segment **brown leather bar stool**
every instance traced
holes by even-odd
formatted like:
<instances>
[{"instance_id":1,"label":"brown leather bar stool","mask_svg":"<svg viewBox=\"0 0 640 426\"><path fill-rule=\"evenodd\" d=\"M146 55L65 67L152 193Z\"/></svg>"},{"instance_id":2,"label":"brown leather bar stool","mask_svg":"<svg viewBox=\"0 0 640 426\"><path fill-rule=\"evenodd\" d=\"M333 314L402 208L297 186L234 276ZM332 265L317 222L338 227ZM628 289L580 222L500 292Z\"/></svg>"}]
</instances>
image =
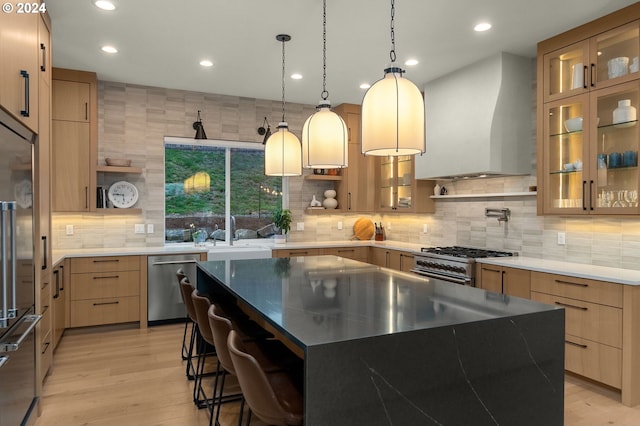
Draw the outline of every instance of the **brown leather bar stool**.
<instances>
[{"instance_id":1,"label":"brown leather bar stool","mask_svg":"<svg viewBox=\"0 0 640 426\"><path fill-rule=\"evenodd\" d=\"M183 334L183 338L181 354L181 359L184 361L189 359L189 347L187 343L187 332L190 328L191 332L190 335L190 339L193 339L194 333L194 323L187 312L185 319L185 325ZM190 282L188 278L181 267L176 272L177 279L179 287L181 281L186 278L188 283ZM186 307L186 303L184 295L180 290L183 302Z\"/></svg>"},{"instance_id":2,"label":"brown leather bar stool","mask_svg":"<svg viewBox=\"0 0 640 426\"><path fill-rule=\"evenodd\" d=\"M278 370L265 371L254 357L247 350L239 333L233 330L228 335L228 347L237 377L246 402L250 409L247 421L248 426L253 412L259 419L271 425L282 426L293 426L302 425L304 420L302 386L292 373L284 369Z\"/></svg>"},{"instance_id":3,"label":"brown leather bar stool","mask_svg":"<svg viewBox=\"0 0 640 426\"><path fill-rule=\"evenodd\" d=\"M180 289L182 298L185 304L187 311L187 317L185 327L185 335L183 339L183 355L184 353L184 338L186 338L186 328L188 323L191 323L191 333L186 353L186 363L185 374L189 380L193 380L195 377L195 369L193 365L193 352L196 340L199 333L195 310L191 296L194 290L193 286L185 275L179 282Z\"/></svg>"},{"instance_id":4,"label":"brown leather bar stool","mask_svg":"<svg viewBox=\"0 0 640 426\"><path fill-rule=\"evenodd\" d=\"M213 398L207 398L206 392L202 386L202 378L205 374L205 366L207 358L211 356L216 356L215 346L211 329L209 322L207 313L211 304L208 298L199 294L197 289L194 289L191 294L196 320L198 326L199 336L197 348L197 362L195 370L195 377L193 395L194 403L200 408L210 407L213 402Z\"/></svg>"}]
</instances>

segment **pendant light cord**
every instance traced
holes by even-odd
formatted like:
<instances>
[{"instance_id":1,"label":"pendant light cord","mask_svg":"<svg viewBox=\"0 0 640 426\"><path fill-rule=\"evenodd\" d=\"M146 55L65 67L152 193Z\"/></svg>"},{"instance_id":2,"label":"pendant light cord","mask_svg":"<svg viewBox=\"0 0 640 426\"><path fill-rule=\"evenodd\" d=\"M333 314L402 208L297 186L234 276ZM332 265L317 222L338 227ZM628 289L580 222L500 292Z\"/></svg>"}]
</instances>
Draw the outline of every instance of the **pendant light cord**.
<instances>
[{"instance_id":1,"label":"pendant light cord","mask_svg":"<svg viewBox=\"0 0 640 426\"><path fill-rule=\"evenodd\" d=\"M282 122L285 122L285 44L286 40L284 38L282 41Z\"/></svg>"},{"instance_id":2,"label":"pendant light cord","mask_svg":"<svg viewBox=\"0 0 640 426\"><path fill-rule=\"evenodd\" d=\"M394 20L395 16L395 0L391 0L391 22L390 26L391 42L390 59L393 64L396 60L395 41Z\"/></svg>"},{"instance_id":3,"label":"pendant light cord","mask_svg":"<svg viewBox=\"0 0 640 426\"><path fill-rule=\"evenodd\" d=\"M321 97L325 102L328 98L329 93L326 89L326 0L323 0L323 89L321 95Z\"/></svg>"}]
</instances>

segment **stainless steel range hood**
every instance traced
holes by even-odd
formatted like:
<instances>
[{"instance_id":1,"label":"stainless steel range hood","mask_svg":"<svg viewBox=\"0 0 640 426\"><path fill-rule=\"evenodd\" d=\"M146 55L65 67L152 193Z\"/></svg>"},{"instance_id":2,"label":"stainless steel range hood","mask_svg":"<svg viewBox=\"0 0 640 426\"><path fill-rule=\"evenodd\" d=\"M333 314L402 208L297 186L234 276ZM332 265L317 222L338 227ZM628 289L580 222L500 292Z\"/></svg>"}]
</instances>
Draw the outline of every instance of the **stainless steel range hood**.
<instances>
[{"instance_id":1,"label":"stainless steel range hood","mask_svg":"<svg viewBox=\"0 0 640 426\"><path fill-rule=\"evenodd\" d=\"M426 154L416 157L415 176L419 179L452 179L456 178L530 174L533 169L532 164L535 135L534 131L533 80L534 60L506 53L500 53L427 83L424 88L426 120Z\"/></svg>"}]
</instances>

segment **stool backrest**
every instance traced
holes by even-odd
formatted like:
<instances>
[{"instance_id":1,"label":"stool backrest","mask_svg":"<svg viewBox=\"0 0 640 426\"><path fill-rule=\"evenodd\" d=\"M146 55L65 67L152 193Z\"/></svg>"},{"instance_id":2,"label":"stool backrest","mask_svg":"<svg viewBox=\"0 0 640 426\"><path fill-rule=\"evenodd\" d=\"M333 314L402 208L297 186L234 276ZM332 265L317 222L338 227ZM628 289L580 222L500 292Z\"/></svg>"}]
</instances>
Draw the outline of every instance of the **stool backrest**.
<instances>
[{"instance_id":1,"label":"stool backrest","mask_svg":"<svg viewBox=\"0 0 640 426\"><path fill-rule=\"evenodd\" d=\"M208 311L209 322L212 333L218 359L224 369L235 376L235 369L229 352L228 343L228 336L233 327L232 322L223 315L220 308L216 304L212 304Z\"/></svg>"},{"instance_id":2,"label":"stool backrest","mask_svg":"<svg viewBox=\"0 0 640 426\"><path fill-rule=\"evenodd\" d=\"M199 331L202 338L208 343L215 346L214 344L213 337L209 323L207 313L211 304L208 298L199 294L197 289L194 289L191 295L195 311Z\"/></svg>"},{"instance_id":3,"label":"stool backrest","mask_svg":"<svg viewBox=\"0 0 640 426\"><path fill-rule=\"evenodd\" d=\"M197 322L196 314L193 302L191 295L195 289L189 281L187 277L186 277L181 280L179 284L182 297L183 300L187 309L187 313L191 320L195 323Z\"/></svg>"},{"instance_id":4,"label":"stool backrest","mask_svg":"<svg viewBox=\"0 0 640 426\"><path fill-rule=\"evenodd\" d=\"M252 412L261 420L271 425L278 425L297 424L291 421L292 416L281 405L267 376L260 366L255 358L246 352L240 336L236 331L231 330L228 337L228 345L230 354L236 371L236 375L246 402L249 406ZM301 417L299 424L302 424Z\"/></svg>"}]
</instances>

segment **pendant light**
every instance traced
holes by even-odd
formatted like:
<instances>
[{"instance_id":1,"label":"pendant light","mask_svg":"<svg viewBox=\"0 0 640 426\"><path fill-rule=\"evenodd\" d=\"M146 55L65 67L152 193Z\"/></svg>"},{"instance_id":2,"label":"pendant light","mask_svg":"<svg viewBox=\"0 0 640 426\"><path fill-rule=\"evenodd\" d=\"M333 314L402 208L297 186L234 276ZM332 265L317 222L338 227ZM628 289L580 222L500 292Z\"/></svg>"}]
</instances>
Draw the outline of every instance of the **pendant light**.
<instances>
[{"instance_id":1,"label":"pendant light","mask_svg":"<svg viewBox=\"0 0 640 426\"><path fill-rule=\"evenodd\" d=\"M396 56L395 49L394 17L395 13L395 1L391 0L391 46L390 55L391 63L384 71L385 75L367 90L363 100L361 114L361 152L366 155L387 156L412 155L425 152L425 118L423 98L418 88L409 80L401 76L405 71L395 65Z\"/></svg>"},{"instance_id":2,"label":"pendant light","mask_svg":"<svg viewBox=\"0 0 640 426\"><path fill-rule=\"evenodd\" d=\"M326 169L348 167L348 132L345 122L341 117L331 110L331 106L326 88L326 0L323 0L323 89L321 95L322 99L317 107L317 112L310 116L303 125L302 142L303 167Z\"/></svg>"},{"instance_id":3,"label":"pendant light","mask_svg":"<svg viewBox=\"0 0 640 426\"><path fill-rule=\"evenodd\" d=\"M287 123L285 120L285 43L292 38L288 35L284 34L276 35L276 40L282 42L282 120L277 127L277 131L268 138L265 144L265 169L264 174L268 176L300 176L302 173L302 164L301 145L299 140L293 133L289 132Z\"/></svg>"}]
</instances>

